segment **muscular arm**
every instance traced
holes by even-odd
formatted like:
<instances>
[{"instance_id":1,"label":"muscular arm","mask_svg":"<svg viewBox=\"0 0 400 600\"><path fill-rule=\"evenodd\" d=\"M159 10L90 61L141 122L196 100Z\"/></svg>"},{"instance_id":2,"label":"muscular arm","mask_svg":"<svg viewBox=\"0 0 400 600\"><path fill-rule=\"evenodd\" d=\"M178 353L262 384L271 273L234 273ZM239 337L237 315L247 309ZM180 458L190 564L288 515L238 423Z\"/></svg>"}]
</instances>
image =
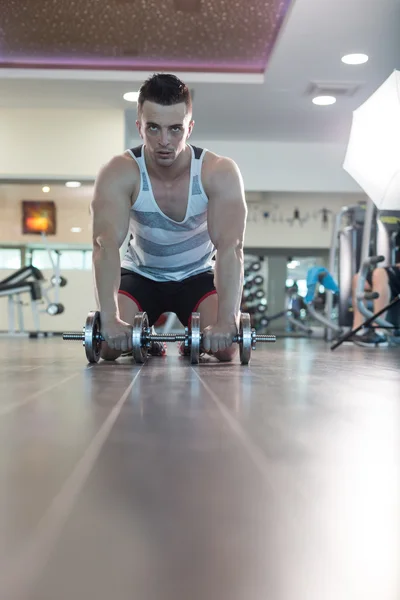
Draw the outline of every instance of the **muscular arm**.
<instances>
[{"instance_id":1,"label":"muscular arm","mask_svg":"<svg viewBox=\"0 0 400 600\"><path fill-rule=\"evenodd\" d=\"M120 283L120 261L119 250L127 235L129 227L129 214L131 206L132 182L132 173L127 167L127 159L121 155L114 158L102 168L96 180L93 199L91 205L93 245L93 264L95 295L103 320L112 320L119 316L118 311L117 295Z\"/></svg>"},{"instance_id":2,"label":"muscular arm","mask_svg":"<svg viewBox=\"0 0 400 600\"><path fill-rule=\"evenodd\" d=\"M211 240L217 249L216 262L216 286L218 294L218 324L225 325L238 325L243 283L243 248L247 211L242 178L238 168L234 162L225 158L219 158L214 172L211 179L208 213L208 227Z\"/></svg>"}]
</instances>

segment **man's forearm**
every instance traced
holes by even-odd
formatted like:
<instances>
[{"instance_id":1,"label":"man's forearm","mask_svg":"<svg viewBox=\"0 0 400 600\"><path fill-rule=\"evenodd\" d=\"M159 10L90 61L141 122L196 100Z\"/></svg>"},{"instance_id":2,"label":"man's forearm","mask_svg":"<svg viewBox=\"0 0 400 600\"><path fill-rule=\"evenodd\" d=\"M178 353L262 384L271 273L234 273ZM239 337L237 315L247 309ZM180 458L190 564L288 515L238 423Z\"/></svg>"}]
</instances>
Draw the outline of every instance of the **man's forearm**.
<instances>
[{"instance_id":1,"label":"man's forearm","mask_svg":"<svg viewBox=\"0 0 400 600\"><path fill-rule=\"evenodd\" d=\"M215 282L218 295L218 323L231 323L238 324L242 296L243 280L243 268L244 262L243 253L243 249L232 247L217 250L215 273Z\"/></svg>"},{"instance_id":2,"label":"man's forearm","mask_svg":"<svg viewBox=\"0 0 400 600\"><path fill-rule=\"evenodd\" d=\"M118 246L104 246L95 245L93 249L93 269L95 293L97 304L102 315L107 318L112 318L119 315L117 297L120 284L120 258Z\"/></svg>"}]
</instances>

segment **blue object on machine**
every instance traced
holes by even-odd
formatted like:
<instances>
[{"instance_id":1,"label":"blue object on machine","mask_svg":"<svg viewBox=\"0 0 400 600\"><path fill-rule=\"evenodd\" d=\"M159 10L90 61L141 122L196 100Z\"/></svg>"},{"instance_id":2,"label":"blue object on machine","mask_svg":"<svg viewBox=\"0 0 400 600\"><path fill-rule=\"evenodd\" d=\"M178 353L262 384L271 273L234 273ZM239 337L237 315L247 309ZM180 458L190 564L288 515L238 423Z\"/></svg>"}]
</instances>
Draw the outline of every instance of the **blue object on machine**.
<instances>
[{"instance_id":1,"label":"blue object on machine","mask_svg":"<svg viewBox=\"0 0 400 600\"><path fill-rule=\"evenodd\" d=\"M322 267L314 267L308 270L307 277L307 293L305 299L306 303L309 304L313 301L315 293L315 289L316 285L323 285L325 289L333 291L335 293L339 293L339 288L336 282L326 268Z\"/></svg>"}]
</instances>

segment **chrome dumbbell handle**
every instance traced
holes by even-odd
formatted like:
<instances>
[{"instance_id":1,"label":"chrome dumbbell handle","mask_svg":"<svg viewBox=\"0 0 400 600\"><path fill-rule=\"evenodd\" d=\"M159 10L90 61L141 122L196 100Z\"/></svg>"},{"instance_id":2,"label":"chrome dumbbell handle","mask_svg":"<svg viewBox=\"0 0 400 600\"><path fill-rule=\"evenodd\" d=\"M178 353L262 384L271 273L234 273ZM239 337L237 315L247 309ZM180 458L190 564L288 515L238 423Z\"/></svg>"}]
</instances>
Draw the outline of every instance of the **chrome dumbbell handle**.
<instances>
[{"instance_id":1,"label":"chrome dumbbell handle","mask_svg":"<svg viewBox=\"0 0 400 600\"><path fill-rule=\"evenodd\" d=\"M156 342L169 342L186 341L187 334L150 334L145 333L144 335L142 334L143 341ZM70 341L84 341L85 337L85 333L73 332L67 332L63 334L63 340ZM97 334L94 338L98 341L105 341L102 335Z\"/></svg>"},{"instance_id":2,"label":"chrome dumbbell handle","mask_svg":"<svg viewBox=\"0 0 400 600\"><path fill-rule=\"evenodd\" d=\"M183 342L190 350L191 364L198 364L203 336L200 330L200 313L192 313L190 330L187 328L184 334L153 334L149 326L147 313L139 313L135 316L132 331L132 351L135 361L139 363L145 362L150 344L154 342ZM99 362L101 345L104 340L100 328L100 313L96 311L91 311L88 316L83 332L67 332L63 334L63 341L82 341L89 362ZM276 342L276 335L257 335L255 330L251 328L250 315L242 312L240 320L240 332L232 340L240 345L240 358L242 364L248 364L253 349L255 351L257 342Z\"/></svg>"},{"instance_id":3,"label":"chrome dumbbell handle","mask_svg":"<svg viewBox=\"0 0 400 600\"><path fill-rule=\"evenodd\" d=\"M145 334L145 340L151 342L185 342L190 334ZM70 341L85 341L85 334L77 332L67 332L63 334L63 340ZM257 342L276 342L276 336L272 335L257 335L252 335L252 339ZM233 342L240 343L242 342L242 337L238 335L233 337ZM96 335L95 337L96 341L104 341L103 335ZM201 333L201 340L203 336Z\"/></svg>"},{"instance_id":4,"label":"chrome dumbbell handle","mask_svg":"<svg viewBox=\"0 0 400 600\"><path fill-rule=\"evenodd\" d=\"M82 333L76 332L65 332L67 333L63 333L62 339L68 341L84 341L86 336ZM105 340L101 336L98 335L93 337L98 341L103 341Z\"/></svg>"}]
</instances>

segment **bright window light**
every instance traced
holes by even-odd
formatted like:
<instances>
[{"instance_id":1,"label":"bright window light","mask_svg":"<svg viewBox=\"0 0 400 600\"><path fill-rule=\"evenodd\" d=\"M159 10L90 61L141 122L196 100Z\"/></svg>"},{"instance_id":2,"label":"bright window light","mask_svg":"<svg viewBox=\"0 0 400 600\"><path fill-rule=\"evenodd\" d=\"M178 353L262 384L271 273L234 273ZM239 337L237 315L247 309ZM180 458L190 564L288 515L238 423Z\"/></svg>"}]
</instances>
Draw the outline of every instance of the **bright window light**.
<instances>
[{"instance_id":1,"label":"bright window light","mask_svg":"<svg viewBox=\"0 0 400 600\"><path fill-rule=\"evenodd\" d=\"M0 269L11 269L16 270L21 268L21 250L17 249L1 248L0 251Z\"/></svg>"}]
</instances>

